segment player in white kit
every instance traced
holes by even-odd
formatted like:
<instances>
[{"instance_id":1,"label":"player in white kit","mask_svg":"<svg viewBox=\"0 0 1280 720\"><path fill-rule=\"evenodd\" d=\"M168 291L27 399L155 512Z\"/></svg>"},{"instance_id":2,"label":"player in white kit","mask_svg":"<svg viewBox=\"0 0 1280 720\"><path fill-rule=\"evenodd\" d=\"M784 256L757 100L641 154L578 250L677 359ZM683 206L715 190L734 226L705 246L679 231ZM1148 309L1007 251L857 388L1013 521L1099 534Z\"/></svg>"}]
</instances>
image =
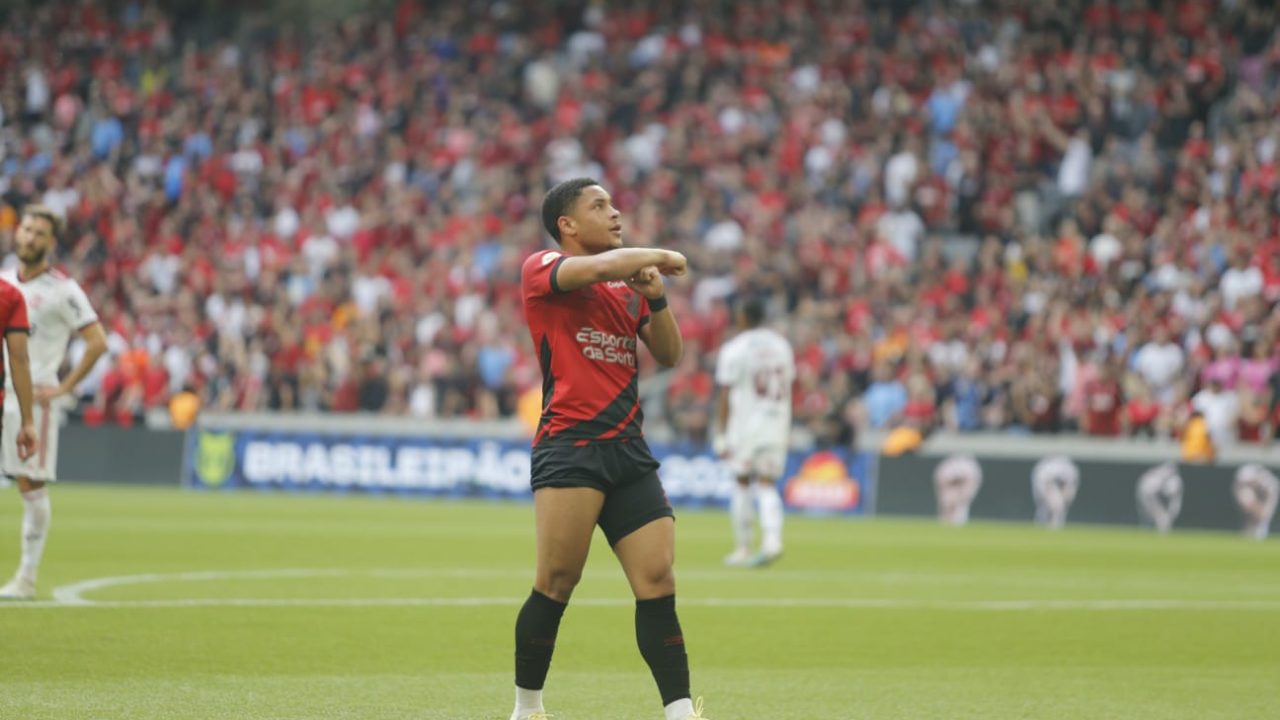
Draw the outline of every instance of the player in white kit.
<instances>
[{"instance_id":1,"label":"player in white kit","mask_svg":"<svg viewBox=\"0 0 1280 720\"><path fill-rule=\"evenodd\" d=\"M0 589L0 599L21 600L34 598L38 570L50 526L51 507L46 484L56 479L59 422L75 386L86 376L106 349L106 335L83 290L75 281L51 266L50 258L62 220L42 205L25 208L15 235L15 250L20 263L17 270L4 270L0 276L21 291L25 297L31 329L28 350L35 400L33 418L39 441L37 453L25 458L18 455L15 435L20 426L18 405L10 383L6 381L0 454L0 472L15 479L24 504L21 563L14 577ZM65 358L69 341L78 333L87 346L80 363L61 381L57 375Z\"/></svg>"},{"instance_id":2,"label":"player in white kit","mask_svg":"<svg viewBox=\"0 0 1280 720\"><path fill-rule=\"evenodd\" d=\"M1169 532L1180 513L1184 490L1184 485L1175 463L1167 462L1146 470L1138 480L1136 492L1140 514L1151 521L1159 532L1165 533Z\"/></svg>"},{"instance_id":3,"label":"player in white kit","mask_svg":"<svg viewBox=\"0 0 1280 720\"><path fill-rule=\"evenodd\" d=\"M738 481L729 504L736 548L725 560L726 564L764 566L774 561L782 554L783 502L775 484L785 467L790 429L792 385L796 374L793 348L781 334L761 326L765 312L762 301L751 299L743 302L737 313L739 333L722 347L718 356L715 380L720 389L713 443L716 453L728 463ZM762 537L760 551L754 555L751 548L757 504Z\"/></svg>"},{"instance_id":4,"label":"player in white kit","mask_svg":"<svg viewBox=\"0 0 1280 720\"><path fill-rule=\"evenodd\" d=\"M1049 456L1036 463L1032 470L1031 481L1033 496L1036 507L1036 522L1057 530L1064 526L1067 514L1077 494L1080 482L1080 474L1077 465L1067 456Z\"/></svg>"},{"instance_id":5,"label":"player in white kit","mask_svg":"<svg viewBox=\"0 0 1280 720\"><path fill-rule=\"evenodd\" d=\"M948 456L940 462L934 472L934 482L939 518L943 523L960 526L968 523L971 506L982 484L983 474L981 467L974 457L962 454Z\"/></svg>"},{"instance_id":6,"label":"player in white kit","mask_svg":"<svg viewBox=\"0 0 1280 720\"><path fill-rule=\"evenodd\" d=\"M1237 470L1233 484L1233 491L1244 518L1243 531L1246 537L1262 540L1268 536L1271 522L1275 514L1280 496L1280 480L1270 470L1260 465L1251 463L1242 466Z\"/></svg>"}]
</instances>

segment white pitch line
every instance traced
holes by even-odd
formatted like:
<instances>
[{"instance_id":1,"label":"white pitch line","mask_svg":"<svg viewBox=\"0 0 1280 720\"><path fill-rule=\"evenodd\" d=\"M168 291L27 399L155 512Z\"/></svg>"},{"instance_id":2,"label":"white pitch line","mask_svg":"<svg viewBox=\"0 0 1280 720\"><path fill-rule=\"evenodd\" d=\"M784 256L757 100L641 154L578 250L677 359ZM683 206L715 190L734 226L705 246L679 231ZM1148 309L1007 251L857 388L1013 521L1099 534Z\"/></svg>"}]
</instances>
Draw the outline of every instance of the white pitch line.
<instances>
[{"instance_id":1,"label":"white pitch line","mask_svg":"<svg viewBox=\"0 0 1280 720\"><path fill-rule=\"evenodd\" d=\"M85 593L106 588L128 585L180 581L212 581L236 579L273 579L331 577L343 577L351 575L350 571L334 569L275 569L252 571L201 571L163 574L155 573L97 578L82 581L53 589L53 600L62 605L89 605L94 603L82 597Z\"/></svg>"},{"instance_id":2,"label":"white pitch line","mask_svg":"<svg viewBox=\"0 0 1280 720\"><path fill-rule=\"evenodd\" d=\"M936 601L888 598L781 598L684 598L679 603L686 607L880 609L962 611L1074 611L1225 610L1280 611L1280 601L1131 599L1073 600L1010 600ZM143 609L224 607L259 608L454 607L518 607L525 599L505 597L404 597L400 598L199 598L156 600L82 601L74 604L55 601L20 602L0 604L0 613L5 609ZM629 607L635 603L632 598L585 598L572 601L574 606L599 607Z\"/></svg>"},{"instance_id":3,"label":"white pitch line","mask_svg":"<svg viewBox=\"0 0 1280 720\"><path fill-rule=\"evenodd\" d=\"M94 601L83 597L88 593L119 586L176 582L201 582L246 579L292 579L354 577L485 577L524 574L528 571L456 568L358 569L297 568L237 571L199 571L175 573L151 573L90 579L55 588L52 601L0 604L0 608L54 609L59 608L106 608L285 607L518 607L523 598L490 597L285 598L191 598ZM923 609L965 611L1037 611L1070 610L1105 611L1144 610L1280 610L1280 600L1088 599L938 601L896 598L692 597L681 599L682 606L743 608ZM584 598L573 601L575 606L600 607L625 607L635 602L630 598Z\"/></svg>"},{"instance_id":4,"label":"white pitch line","mask_svg":"<svg viewBox=\"0 0 1280 720\"><path fill-rule=\"evenodd\" d=\"M320 568L236 571L197 571L174 573L149 573L88 579L56 588L52 599L64 605L79 605L91 603L83 597L89 593L119 586L158 583L234 580L342 577L365 577L391 579L436 578L532 579L530 568L383 568L355 569ZM761 581L823 580L838 577L845 580L856 580L870 584L971 583L973 578L932 573L874 573L838 571L793 571L772 569L768 572L752 574L739 570L693 570L680 572L678 577L714 581L728 581L750 579ZM607 571L587 571L590 577L622 577L620 570Z\"/></svg>"}]
</instances>

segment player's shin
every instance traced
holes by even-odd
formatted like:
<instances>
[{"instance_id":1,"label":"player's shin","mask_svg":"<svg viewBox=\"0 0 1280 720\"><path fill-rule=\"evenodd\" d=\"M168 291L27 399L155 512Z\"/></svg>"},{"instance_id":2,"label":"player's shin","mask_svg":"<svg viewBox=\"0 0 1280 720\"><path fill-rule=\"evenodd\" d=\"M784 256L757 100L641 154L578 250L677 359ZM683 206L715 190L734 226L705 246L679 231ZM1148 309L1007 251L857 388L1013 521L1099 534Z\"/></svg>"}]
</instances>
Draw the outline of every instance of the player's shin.
<instances>
[{"instance_id":1,"label":"player's shin","mask_svg":"<svg viewBox=\"0 0 1280 720\"><path fill-rule=\"evenodd\" d=\"M22 527L21 562L19 573L20 578L34 585L36 580L51 522L51 505L47 488L41 487L21 493L24 507Z\"/></svg>"},{"instance_id":2,"label":"player's shin","mask_svg":"<svg viewBox=\"0 0 1280 720\"><path fill-rule=\"evenodd\" d=\"M748 485L739 483L735 485L730 498L730 517L732 523L736 554L740 554L744 561L749 555L753 533L754 517L752 492Z\"/></svg>"},{"instance_id":3,"label":"player's shin","mask_svg":"<svg viewBox=\"0 0 1280 720\"><path fill-rule=\"evenodd\" d=\"M657 683L664 707L671 713L670 707L690 698L689 664L682 632L675 609L675 595L637 601L635 620L637 644ZM685 713L681 718L687 717L689 713Z\"/></svg>"},{"instance_id":4,"label":"player's shin","mask_svg":"<svg viewBox=\"0 0 1280 720\"><path fill-rule=\"evenodd\" d=\"M517 617L515 637L515 678L517 693L515 717L520 718L542 710L541 692L549 669L560 621L567 606L533 589Z\"/></svg>"},{"instance_id":5,"label":"player's shin","mask_svg":"<svg viewBox=\"0 0 1280 720\"><path fill-rule=\"evenodd\" d=\"M755 485L754 490L759 507L762 535L762 551L765 555L772 556L781 554L783 546L782 537L784 512L782 499L775 485L768 482L760 482Z\"/></svg>"}]
</instances>

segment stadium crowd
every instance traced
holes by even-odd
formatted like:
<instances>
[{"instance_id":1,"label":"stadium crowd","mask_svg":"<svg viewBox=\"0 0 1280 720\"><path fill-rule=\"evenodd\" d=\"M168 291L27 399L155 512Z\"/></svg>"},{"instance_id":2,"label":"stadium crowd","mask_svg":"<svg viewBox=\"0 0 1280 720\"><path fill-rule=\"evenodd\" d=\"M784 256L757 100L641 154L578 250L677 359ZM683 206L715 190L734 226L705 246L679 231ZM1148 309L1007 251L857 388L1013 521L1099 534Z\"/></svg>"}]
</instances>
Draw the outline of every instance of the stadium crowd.
<instances>
[{"instance_id":1,"label":"stadium crowd","mask_svg":"<svg viewBox=\"0 0 1280 720\"><path fill-rule=\"evenodd\" d=\"M1217 444L1271 440L1280 421L1275 400L1280 300L1280 40L1271 3L1137 0L895 2L815 0L714 2L398 3L393 13L367 13L301 30L274 24L266 11L214 31L208 18L178 18L153 0L120 3L46 2L0 30L0 233L8 235L23 204L42 201L68 217L59 261L85 286L110 332L110 359L81 387L86 418L128 420L188 388L209 408L377 412L441 418L511 416L540 378L520 312L519 263L548 242L535 211L549 183L583 174L600 178L623 210L628 243L676 248L690 257L694 275L669 290L688 345L654 418L691 439L707 435L715 350L729 332L732 300L761 294L797 349L796 424L825 442L848 442L860 429L893 427L1169 435L1198 415Z\"/></svg>"}]
</instances>

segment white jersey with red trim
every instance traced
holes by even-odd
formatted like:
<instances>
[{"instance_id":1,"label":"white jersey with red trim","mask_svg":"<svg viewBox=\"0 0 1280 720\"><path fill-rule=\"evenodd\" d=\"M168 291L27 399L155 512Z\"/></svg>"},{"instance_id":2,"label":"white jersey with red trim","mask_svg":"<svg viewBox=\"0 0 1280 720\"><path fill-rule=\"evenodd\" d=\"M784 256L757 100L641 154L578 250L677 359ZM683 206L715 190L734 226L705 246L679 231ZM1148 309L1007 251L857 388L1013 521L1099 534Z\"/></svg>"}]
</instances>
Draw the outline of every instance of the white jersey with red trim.
<instances>
[{"instance_id":1,"label":"white jersey with red trim","mask_svg":"<svg viewBox=\"0 0 1280 720\"><path fill-rule=\"evenodd\" d=\"M744 331L723 345L718 356L715 381L729 396L729 414L726 439L730 446L738 449L771 445L786 447L791 424L792 386L796 376L793 346L780 334L768 328L756 328Z\"/></svg>"},{"instance_id":2,"label":"white jersey with red trim","mask_svg":"<svg viewBox=\"0 0 1280 720\"><path fill-rule=\"evenodd\" d=\"M59 371L66 357L69 343L83 328L98 321L98 317L83 290L76 281L61 271L51 268L25 281L21 280L15 268L0 270L0 277L20 289L26 301L31 330L28 351L33 385L56 385L59 381ZM17 403L11 379L6 377L5 404Z\"/></svg>"}]
</instances>

